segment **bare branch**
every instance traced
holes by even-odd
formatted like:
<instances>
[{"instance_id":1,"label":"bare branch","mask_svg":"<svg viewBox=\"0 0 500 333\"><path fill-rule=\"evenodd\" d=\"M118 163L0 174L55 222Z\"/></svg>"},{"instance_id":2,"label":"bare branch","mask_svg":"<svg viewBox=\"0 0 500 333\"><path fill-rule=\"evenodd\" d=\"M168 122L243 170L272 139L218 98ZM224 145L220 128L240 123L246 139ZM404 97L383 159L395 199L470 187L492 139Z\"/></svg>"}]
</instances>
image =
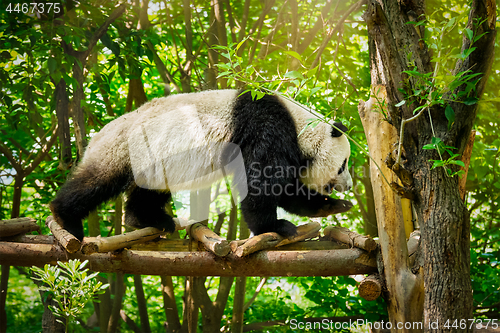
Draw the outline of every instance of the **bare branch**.
<instances>
[{"instance_id":1,"label":"bare branch","mask_svg":"<svg viewBox=\"0 0 500 333\"><path fill-rule=\"evenodd\" d=\"M304 40L300 45L297 51L301 55L307 48L314 39L314 38L319 30L324 26L325 17L327 17L333 3L333 0L327 0L327 1L321 12L321 14L316 22L314 26L309 32ZM337 3L335 9L335 13L338 6L341 0L337 0Z\"/></svg>"},{"instance_id":2,"label":"bare branch","mask_svg":"<svg viewBox=\"0 0 500 333\"><path fill-rule=\"evenodd\" d=\"M88 47L86 51L80 53L79 56L80 59L86 59L96 44L99 39L104 35L111 24L119 17L123 14L126 8L126 3L123 3L115 9L110 15L106 21L97 29L90 39Z\"/></svg>"},{"instance_id":3,"label":"bare branch","mask_svg":"<svg viewBox=\"0 0 500 333\"><path fill-rule=\"evenodd\" d=\"M351 14L359 9L362 5L366 4L366 0L361 0L351 5L351 6L338 21L335 27L329 31L326 38L324 38L316 56L316 57L311 66L312 69L317 66L321 58L321 56L324 50L329 43L333 35L335 35L343 26L344 22Z\"/></svg>"},{"instance_id":4,"label":"bare branch","mask_svg":"<svg viewBox=\"0 0 500 333\"><path fill-rule=\"evenodd\" d=\"M262 277L261 280L254 293L248 302L244 304L243 311L244 313L251 305L255 300L260 292L262 288L265 284L266 283L268 278L266 277Z\"/></svg>"},{"instance_id":5,"label":"bare branch","mask_svg":"<svg viewBox=\"0 0 500 333\"><path fill-rule=\"evenodd\" d=\"M16 171L18 174L22 174L23 172L22 166L21 165L14 157L11 151L1 142L0 143L0 151L7 159L11 165Z\"/></svg>"},{"instance_id":6,"label":"bare branch","mask_svg":"<svg viewBox=\"0 0 500 333\"><path fill-rule=\"evenodd\" d=\"M57 132L58 126L54 124L53 128L51 138L42 148L39 152L36 157L28 166L25 170L25 174L30 174L41 162L47 155L57 139Z\"/></svg>"}]
</instances>

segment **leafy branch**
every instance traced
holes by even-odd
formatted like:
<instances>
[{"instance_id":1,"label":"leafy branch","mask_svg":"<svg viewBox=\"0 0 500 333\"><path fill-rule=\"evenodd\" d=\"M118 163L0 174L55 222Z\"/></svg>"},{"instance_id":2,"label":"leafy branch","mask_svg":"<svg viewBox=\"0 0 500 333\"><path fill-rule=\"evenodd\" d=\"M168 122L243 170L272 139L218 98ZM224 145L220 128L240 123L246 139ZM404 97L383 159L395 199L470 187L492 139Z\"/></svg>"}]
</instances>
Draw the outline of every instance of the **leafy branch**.
<instances>
[{"instance_id":1,"label":"leafy branch","mask_svg":"<svg viewBox=\"0 0 500 333\"><path fill-rule=\"evenodd\" d=\"M56 302L58 306L48 305L59 323L65 324L66 332L69 332L69 325L72 319L77 318L82 312L86 304L93 299L95 295L104 293L106 288L108 288L108 284L104 285L94 277L98 276L98 271L87 275L88 269L84 269L88 262L86 259L83 263L76 259L68 262L57 262L58 266L45 265L43 269L33 266L31 269L34 275L34 279L43 282L44 285L39 288L42 291L46 291L44 298L52 297Z\"/></svg>"},{"instance_id":2,"label":"leafy branch","mask_svg":"<svg viewBox=\"0 0 500 333\"><path fill-rule=\"evenodd\" d=\"M404 83L406 87L410 87L410 79L414 80L413 87L408 91L400 87L399 91L406 95L404 99L394 107L400 107L406 104L411 105L415 102L418 106L413 110L414 116L408 119L403 119L401 123L399 148L396 163L400 165L404 130L406 124L418 119L426 110L429 116L432 133L431 143L424 146L423 149L436 150L439 156L440 160L431 160L433 164L432 169L442 167L446 170L446 174L451 177L463 174L463 170L455 172L448 168L451 165L458 165L464 167L464 163L459 160L460 155L452 152L456 147L447 146L436 136L430 110L433 106L438 106L444 109L445 116L448 121L448 130L452 127L455 120L455 113L450 103L462 103L466 105L472 105L478 103L478 98L473 95L477 84L481 78L482 73L472 73L470 69L460 72L455 75L440 74L440 63L446 63L448 59L453 58L464 60L468 58L475 49L472 45L487 33L478 34L478 28L484 21L474 20L474 30L466 28L465 32L471 43L468 48L457 54L448 53L442 57L442 41L445 35L455 28L457 21L456 17L441 23L439 40L430 47L438 50L438 56L433 59L435 67L433 72L425 73L420 73L414 63L410 63L412 69L402 72L408 75L408 80ZM417 26L423 24L425 20L418 22L407 22ZM444 160L443 153L448 153L449 157ZM465 85L465 89L457 91L457 88ZM410 53L407 58L412 58Z\"/></svg>"}]
</instances>

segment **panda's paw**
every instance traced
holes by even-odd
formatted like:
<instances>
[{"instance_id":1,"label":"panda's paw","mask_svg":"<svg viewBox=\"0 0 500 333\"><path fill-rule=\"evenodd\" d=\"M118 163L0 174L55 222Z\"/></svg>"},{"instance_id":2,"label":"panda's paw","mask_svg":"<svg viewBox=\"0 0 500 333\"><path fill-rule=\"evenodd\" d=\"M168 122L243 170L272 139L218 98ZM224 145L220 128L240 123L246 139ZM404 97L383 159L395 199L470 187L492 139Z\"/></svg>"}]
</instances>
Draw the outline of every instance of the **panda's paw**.
<instances>
[{"instance_id":1,"label":"panda's paw","mask_svg":"<svg viewBox=\"0 0 500 333\"><path fill-rule=\"evenodd\" d=\"M278 220L277 221L276 227L273 231L286 238L291 238L297 235L297 226L292 223L286 220L282 219Z\"/></svg>"},{"instance_id":2,"label":"panda's paw","mask_svg":"<svg viewBox=\"0 0 500 333\"><path fill-rule=\"evenodd\" d=\"M353 205L350 201L338 199L335 199L329 198L328 202L319 209L317 213L316 217L326 217L330 215L335 214L346 212L351 209Z\"/></svg>"},{"instance_id":3,"label":"panda's paw","mask_svg":"<svg viewBox=\"0 0 500 333\"><path fill-rule=\"evenodd\" d=\"M146 215L138 217L137 215L126 211L125 218L125 224L132 227L139 229L149 227L153 227L163 231L167 233L173 233L175 230L175 224L172 217L165 212L164 211L152 212L151 211Z\"/></svg>"},{"instance_id":4,"label":"panda's paw","mask_svg":"<svg viewBox=\"0 0 500 333\"><path fill-rule=\"evenodd\" d=\"M68 232L77 238L80 242L83 241L84 235L83 227L75 224L76 225L70 226L72 225L65 225L62 227L68 231ZM78 223L80 223L79 221Z\"/></svg>"},{"instance_id":5,"label":"panda's paw","mask_svg":"<svg viewBox=\"0 0 500 333\"><path fill-rule=\"evenodd\" d=\"M175 232L176 228L175 223L172 218L168 215L167 215L169 219L162 220L158 225L155 225L155 227L165 232L170 234L174 232Z\"/></svg>"}]
</instances>

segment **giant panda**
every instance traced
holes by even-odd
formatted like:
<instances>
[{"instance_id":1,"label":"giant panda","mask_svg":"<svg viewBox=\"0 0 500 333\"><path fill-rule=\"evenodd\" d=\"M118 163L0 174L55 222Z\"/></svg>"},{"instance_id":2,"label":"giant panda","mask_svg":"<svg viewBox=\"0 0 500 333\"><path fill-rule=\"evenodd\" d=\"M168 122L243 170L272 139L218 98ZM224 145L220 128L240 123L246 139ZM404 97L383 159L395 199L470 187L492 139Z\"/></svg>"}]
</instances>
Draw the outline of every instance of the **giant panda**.
<instances>
[{"instance_id":1,"label":"giant panda","mask_svg":"<svg viewBox=\"0 0 500 333\"><path fill-rule=\"evenodd\" d=\"M242 214L250 230L256 235L267 232L276 232L285 237L296 235L296 225L286 220L277 218L277 206L299 216L322 217L349 210L352 206L351 202L329 197L333 189L341 192L352 188L352 181L348 168L350 145L344 134L347 128L340 123L334 123L335 127L323 122L314 127L306 125L311 121L311 114L299 105L278 95L267 95L254 101L250 92L245 93L235 90L214 90L195 93L179 94L152 100L139 108L112 121L91 139L82 160L50 204L54 218L67 230L82 241L84 236L82 220L102 203L126 191L125 223L136 228L151 226L170 232L176 230L173 218L167 214L164 208L171 198L171 191L190 190L205 187L226 173L212 172L239 159L245 170L234 180L245 195L241 203ZM231 168L226 168L227 173L232 172Z\"/></svg>"}]
</instances>

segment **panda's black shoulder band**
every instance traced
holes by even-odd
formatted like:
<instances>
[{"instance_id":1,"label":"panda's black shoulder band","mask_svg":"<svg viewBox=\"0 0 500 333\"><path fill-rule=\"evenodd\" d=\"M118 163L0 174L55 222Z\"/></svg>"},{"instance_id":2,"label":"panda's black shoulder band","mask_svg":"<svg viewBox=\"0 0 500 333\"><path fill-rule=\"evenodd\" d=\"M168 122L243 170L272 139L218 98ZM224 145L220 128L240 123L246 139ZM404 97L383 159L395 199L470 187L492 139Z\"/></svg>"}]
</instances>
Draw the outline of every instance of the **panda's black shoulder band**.
<instances>
[{"instance_id":1,"label":"panda's black shoulder band","mask_svg":"<svg viewBox=\"0 0 500 333\"><path fill-rule=\"evenodd\" d=\"M348 128L341 123L339 122L335 122L334 125L336 127L332 127L332 137L340 137L343 133L348 131Z\"/></svg>"}]
</instances>

